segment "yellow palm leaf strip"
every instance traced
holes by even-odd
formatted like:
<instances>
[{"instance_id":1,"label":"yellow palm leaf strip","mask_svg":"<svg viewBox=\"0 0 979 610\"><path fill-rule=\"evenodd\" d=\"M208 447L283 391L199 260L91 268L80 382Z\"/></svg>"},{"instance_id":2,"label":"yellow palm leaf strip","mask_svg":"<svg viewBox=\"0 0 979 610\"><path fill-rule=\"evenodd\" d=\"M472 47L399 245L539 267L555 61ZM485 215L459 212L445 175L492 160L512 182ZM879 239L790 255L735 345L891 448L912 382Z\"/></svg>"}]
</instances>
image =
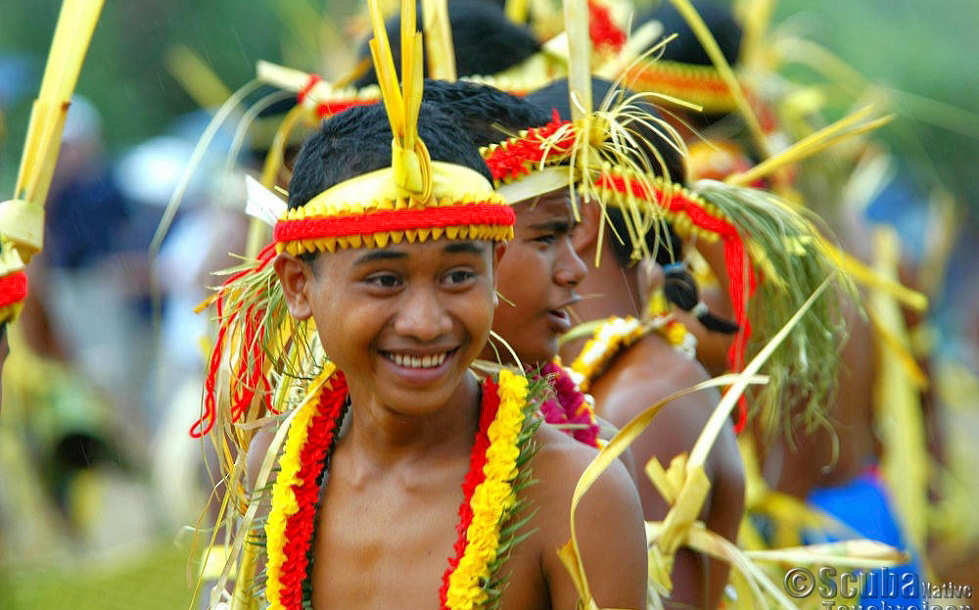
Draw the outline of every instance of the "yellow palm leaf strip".
<instances>
[{"instance_id":1,"label":"yellow palm leaf strip","mask_svg":"<svg viewBox=\"0 0 979 610\"><path fill-rule=\"evenodd\" d=\"M373 38L368 42L382 95L383 101L393 134L397 138L404 133L403 102L392 57L389 40L387 36L382 13L378 5L378 0L369 0L368 5L374 33ZM409 17L402 15L402 30Z\"/></svg>"},{"instance_id":2,"label":"yellow palm leaf strip","mask_svg":"<svg viewBox=\"0 0 979 610\"><path fill-rule=\"evenodd\" d=\"M740 15L743 26L743 34L740 55L740 61L754 66L759 62L764 38L768 30L774 6L776 0L749 0L745 2L739 2L735 9Z\"/></svg>"},{"instance_id":3,"label":"yellow palm leaf strip","mask_svg":"<svg viewBox=\"0 0 979 610\"><path fill-rule=\"evenodd\" d=\"M903 304L918 311L925 311L928 307L928 298L923 294L900 284L897 280L885 277L876 272L851 255L831 243L823 237L819 237L819 246L834 263L855 281L871 288L886 291Z\"/></svg>"},{"instance_id":4,"label":"yellow palm leaf strip","mask_svg":"<svg viewBox=\"0 0 979 610\"><path fill-rule=\"evenodd\" d=\"M168 71L198 105L203 108L217 107L232 94L230 90L200 56L184 45L178 44L173 46L167 51L165 59Z\"/></svg>"},{"instance_id":5,"label":"yellow palm leaf strip","mask_svg":"<svg viewBox=\"0 0 979 610\"><path fill-rule=\"evenodd\" d=\"M753 110L733 70L725 58L711 32L689 0L670 0L695 34L729 89L744 120L747 125L758 150L763 158L769 158L771 154L767 139Z\"/></svg>"},{"instance_id":6,"label":"yellow palm leaf strip","mask_svg":"<svg viewBox=\"0 0 979 610\"><path fill-rule=\"evenodd\" d=\"M0 221L0 226L18 250L25 264L43 247L43 209L57 160L66 116L72 93L74 89L103 4L103 0L66 0L62 6L56 26L39 93L33 104L14 190L14 200L4 203Z\"/></svg>"},{"instance_id":7,"label":"yellow palm leaf strip","mask_svg":"<svg viewBox=\"0 0 979 610\"><path fill-rule=\"evenodd\" d=\"M569 55L569 73L568 78L572 121L577 122L587 119L593 109L591 85L591 40L588 27L589 12L586 0L567 0L563 3L565 28L567 35Z\"/></svg>"},{"instance_id":8,"label":"yellow palm leaf strip","mask_svg":"<svg viewBox=\"0 0 979 610\"><path fill-rule=\"evenodd\" d=\"M872 106L867 106L806 137L780 153L765 160L746 171L732 175L724 180L729 184L740 186L747 186L783 167L812 156L839 142L841 137L846 138L853 137L880 127L892 121L895 115L885 116L861 126L857 124L870 116L874 110Z\"/></svg>"},{"instance_id":9,"label":"yellow palm leaf strip","mask_svg":"<svg viewBox=\"0 0 979 610\"><path fill-rule=\"evenodd\" d=\"M845 541L785 548L745 551L745 555L754 560L782 563L789 565L832 565L838 567L869 569L897 565L908 561L908 554L886 544L866 539L855 539Z\"/></svg>"},{"instance_id":10,"label":"yellow palm leaf strip","mask_svg":"<svg viewBox=\"0 0 979 610\"><path fill-rule=\"evenodd\" d=\"M422 43L420 34L414 31L415 23L415 3L409 0L402 0L401 25L402 76L403 89L399 88L398 81L382 16L376 0L370 0L369 6L374 35L369 44L385 107L394 137L392 145L392 165L397 184L423 201L427 200L431 193L430 161L424 144L417 136L417 122L422 96Z\"/></svg>"},{"instance_id":11,"label":"yellow palm leaf strip","mask_svg":"<svg viewBox=\"0 0 979 610\"><path fill-rule=\"evenodd\" d=\"M506 0L504 6L504 11L508 19L518 24L526 24L529 14L529 0Z\"/></svg>"},{"instance_id":12,"label":"yellow palm leaf strip","mask_svg":"<svg viewBox=\"0 0 979 610\"><path fill-rule=\"evenodd\" d=\"M447 0L422 0L424 38L426 49L430 78L451 81L457 80L454 49L447 4Z\"/></svg>"},{"instance_id":13,"label":"yellow palm leaf strip","mask_svg":"<svg viewBox=\"0 0 979 610\"><path fill-rule=\"evenodd\" d=\"M60 146L60 136L71 95L74 89L103 4L102 0L66 0L63 4L56 27L38 98L32 111L31 125L41 129L42 139L39 143L42 154L36 157L37 165L22 165L15 192L26 189L29 194L28 200L43 203ZM44 113L51 112L53 121L46 121L39 125L34 121L34 112ZM36 171L25 171L34 167Z\"/></svg>"},{"instance_id":14,"label":"yellow palm leaf strip","mask_svg":"<svg viewBox=\"0 0 979 610\"><path fill-rule=\"evenodd\" d=\"M898 515L908 534L908 543L913 548L923 548L927 529L926 516L928 505L928 459L919 387L907 372L906 359L912 359L909 355L910 342L899 304L886 292L876 291L870 295L869 309L880 339L877 346L880 369L875 383L876 423L880 429L882 444L881 470L885 478L898 493L894 494ZM877 272L892 279L896 277L899 257L899 240L894 228L878 228L874 236ZM890 337L896 346L887 341L885 337Z\"/></svg>"},{"instance_id":15,"label":"yellow palm leaf strip","mask_svg":"<svg viewBox=\"0 0 979 610\"><path fill-rule=\"evenodd\" d=\"M558 550L558 555L574 582L580 598L588 607L597 607L591 595L590 588L579 551L575 520L578 505L583 497L601 475L630 445L648 426L662 409L672 401L687 395L707 389L728 385L734 382L741 375L724 375L676 392L647 408L621 429L598 454L583 472L576 485L572 498L570 513L570 541ZM764 383L768 379L754 375L748 383Z\"/></svg>"},{"instance_id":16,"label":"yellow palm leaf strip","mask_svg":"<svg viewBox=\"0 0 979 610\"><path fill-rule=\"evenodd\" d=\"M694 446L687 464L688 472L704 466L708 454L721 430L730 419L731 412L752 378L772 353L780 346L782 342L834 279L835 274L826 279L814 292L801 307L771 339L747 365L733 385L724 395L704 427Z\"/></svg>"},{"instance_id":17,"label":"yellow palm leaf strip","mask_svg":"<svg viewBox=\"0 0 979 610\"><path fill-rule=\"evenodd\" d=\"M732 576L740 576L748 587L754 602L749 608L773 607L766 603L765 593L777 602L776 607L788 610L797 610L797 606L771 580L742 550L718 534L707 529L702 522L697 522L690 530L686 545L696 552L714 557L730 564L734 569ZM663 522L646 522L647 539L655 539L662 536ZM669 593L657 588L657 594L665 595Z\"/></svg>"},{"instance_id":18,"label":"yellow palm leaf strip","mask_svg":"<svg viewBox=\"0 0 979 610\"><path fill-rule=\"evenodd\" d=\"M283 119L280 125L274 134L272 144L266 156L260 180L262 185L270 189L274 187L284 161L284 151L292 132L299 121L307 114L308 110L300 104L292 108ZM268 242L269 236L269 227L259 219L251 218L247 237L245 255L249 259L255 258L262 246Z\"/></svg>"}]
</instances>

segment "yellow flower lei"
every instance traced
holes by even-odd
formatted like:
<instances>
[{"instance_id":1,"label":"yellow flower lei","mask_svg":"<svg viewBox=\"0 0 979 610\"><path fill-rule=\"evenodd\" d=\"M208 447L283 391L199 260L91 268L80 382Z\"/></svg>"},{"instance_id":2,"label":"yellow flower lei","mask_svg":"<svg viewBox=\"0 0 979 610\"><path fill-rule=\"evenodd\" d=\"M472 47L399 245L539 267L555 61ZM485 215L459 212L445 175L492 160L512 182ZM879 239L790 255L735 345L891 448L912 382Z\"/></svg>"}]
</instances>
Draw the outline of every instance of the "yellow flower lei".
<instances>
[{"instance_id":1,"label":"yellow flower lei","mask_svg":"<svg viewBox=\"0 0 979 610\"><path fill-rule=\"evenodd\" d=\"M528 379L503 369L499 376L497 413L487 431L488 441L483 469L484 478L473 491L469 502L473 516L466 533L466 548L456 567L450 574L445 607L454 610L469 610L478 608L490 599L491 579L502 558L500 551L503 525L519 506L514 483L520 474L518 463L525 450L525 423L528 413ZM282 568L285 563L286 519L300 511L293 486L300 483L301 454L309 436L309 430L317 409L320 394L326 389L334 368L330 367L313 382L320 387L298 409L291 423L280 461L280 471L272 491L272 507L265 526L267 539L268 577L266 592L270 610L286 610L280 601Z\"/></svg>"},{"instance_id":2,"label":"yellow flower lei","mask_svg":"<svg viewBox=\"0 0 979 610\"><path fill-rule=\"evenodd\" d=\"M467 532L468 546L457 567L450 577L446 605L453 610L478 608L489 597L482 584L489 581L498 552L501 526L516 504L516 494L512 484L518 473L517 461L520 455L519 439L526 415L525 408L528 392L528 383L525 377L503 370L499 377L499 411L488 431L490 445L486 452L485 479L474 490L470 503L473 510L473 520Z\"/></svg>"},{"instance_id":3,"label":"yellow flower lei","mask_svg":"<svg viewBox=\"0 0 979 610\"><path fill-rule=\"evenodd\" d=\"M630 316L624 317L612 316L597 328L592 337L587 341L579 354L573 361L570 368L574 375L574 379L582 392L587 392L591 382L605 370L613 358L622 350L628 348L650 332L655 331L676 348L689 357L693 357L696 349L696 338L682 323L674 318L663 291L659 289L651 293L643 321Z\"/></svg>"},{"instance_id":4,"label":"yellow flower lei","mask_svg":"<svg viewBox=\"0 0 979 610\"><path fill-rule=\"evenodd\" d=\"M579 376L576 380L582 392L587 392L593 379L602 373L616 354L622 349L632 345L649 331L642 322L631 316L623 318L614 316L607 319L595 332L591 339L587 341L579 354L571 364L571 370Z\"/></svg>"}]
</instances>

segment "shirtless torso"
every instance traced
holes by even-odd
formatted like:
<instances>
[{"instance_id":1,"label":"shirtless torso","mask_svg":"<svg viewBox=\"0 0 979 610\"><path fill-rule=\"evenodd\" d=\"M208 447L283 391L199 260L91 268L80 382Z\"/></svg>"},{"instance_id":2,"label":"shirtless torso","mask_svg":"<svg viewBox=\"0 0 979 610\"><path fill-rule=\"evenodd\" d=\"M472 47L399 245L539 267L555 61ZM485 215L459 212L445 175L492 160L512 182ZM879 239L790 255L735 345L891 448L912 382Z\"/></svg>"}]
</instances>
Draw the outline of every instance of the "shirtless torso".
<instances>
[{"instance_id":1,"label":"shirtless torso","mask_svg":"<svg viewBox=\"0 0 979 610\"><path fill-rule=\"evenodd\" d=\"M469 468L470 437L450 446L444 445L430 454L381 465L366 451L344 437L339 441L323 489L321 507L317 518L311 574L313 608L438 608L441 581L457 538L458 509L463 498L461 484ZM521 531L530 535L513 549L502 569L507 576L501 607L505 610L573 608L578 598L571 580L555 552L570 539L569 514L572 491L581 473L596 452L545 423L536 431L537 452L531 461L534 483L518 495L526 504L513 520L531 517ZM579 542L594 597L604 606L644 609L646 581L645 545L639 501L626 469L618 462L606 472L581 503L578 512ZM274 431L267 429L258 434L249 452L249 465L257 465L266 451Z\"/></svg>"}]
</instances>

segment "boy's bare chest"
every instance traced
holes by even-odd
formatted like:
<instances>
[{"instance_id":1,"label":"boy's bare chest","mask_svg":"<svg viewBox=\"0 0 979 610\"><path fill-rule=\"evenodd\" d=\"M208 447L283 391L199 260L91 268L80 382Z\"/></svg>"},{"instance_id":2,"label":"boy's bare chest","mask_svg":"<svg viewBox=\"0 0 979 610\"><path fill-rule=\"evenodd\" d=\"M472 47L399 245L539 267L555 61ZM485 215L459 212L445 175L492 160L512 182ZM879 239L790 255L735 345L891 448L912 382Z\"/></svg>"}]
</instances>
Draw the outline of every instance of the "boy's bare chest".
<instances>
[{"instance_id":1,"label":"boy's bare chest","mask_svg":"<svg viewBox=\"0 0 979 610\"><path fill-rule=\"evenodd\" d=\"M458 537L459 507L463 497L461 488L464 472L450 481L410 489L398 484L377 484L358 489L336 476L325 491L317 522L312 566L313 600L315 609L401 608L434 609L439 607L439 591ZM510 574L510 590L504 600L503 608L533 608L534 604L521 603L515 606L509 602L537 589L536 577L539 573L528 547L533 543L529 540L517 548L504 567ZM522 582L528 578L535 580L534 584Z\"/></svg>"},{"instance_id":2,"label":"boy's bare chest","mask_svg":"<svg viewBox=\"0 0 979 610\"><path fill-rule=\"evenodd\" d=\"M442 573L446 570L457 536L458 507L462 499L461 483L464 473L455 480L438 486L427 482L406 486L394 477L384 477L392 480L361 486L350 485L339 475L326 488L317 521L314 561L312 567L314 607L318 609L333 608L438 608Z\"/></svg>"}]
</instances>

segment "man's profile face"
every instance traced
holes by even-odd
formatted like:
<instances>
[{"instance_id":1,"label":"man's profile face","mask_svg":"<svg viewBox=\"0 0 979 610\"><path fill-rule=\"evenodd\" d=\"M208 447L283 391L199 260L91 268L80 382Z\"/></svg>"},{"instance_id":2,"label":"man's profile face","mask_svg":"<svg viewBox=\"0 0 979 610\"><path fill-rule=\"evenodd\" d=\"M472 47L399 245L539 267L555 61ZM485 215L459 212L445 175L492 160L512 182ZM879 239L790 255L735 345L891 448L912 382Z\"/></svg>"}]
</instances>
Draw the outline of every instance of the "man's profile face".
<instances>
[{"instance_id":1,"label":"man's profile face","mask_svg":"<svg viewBox=\"0 0 979 610\"><path fill-rule=\"evenodd\" d=\"M573 248L571 233L575 223L568 190L562 189L515 205L517 220L514 237L500 263L497 273L497 286L502 298L495 315L493 329L509 343L525 365L551 361L557 353L557 339L571 328L571 320L567 307L580 300L575 289L588 270ZM485 359L496 356L483 351Z\"/></svg>"},{"instance_id":2,"label":"man's profile face","mask_svg":"<svg viewBox=\"0 0 979 610\"><path fill-rule=\"evenodd\" d=\"M479 354L488 339L494 309L494 246L488 241L437 240L413 244L403 243L375 249L348 249L318 256L311 264L304 293L327 356L346 374L349 385L367 387L385 407L407 414L426 414L443 407L451 398L472 360Z\"/></svg>"}]
</instances>

